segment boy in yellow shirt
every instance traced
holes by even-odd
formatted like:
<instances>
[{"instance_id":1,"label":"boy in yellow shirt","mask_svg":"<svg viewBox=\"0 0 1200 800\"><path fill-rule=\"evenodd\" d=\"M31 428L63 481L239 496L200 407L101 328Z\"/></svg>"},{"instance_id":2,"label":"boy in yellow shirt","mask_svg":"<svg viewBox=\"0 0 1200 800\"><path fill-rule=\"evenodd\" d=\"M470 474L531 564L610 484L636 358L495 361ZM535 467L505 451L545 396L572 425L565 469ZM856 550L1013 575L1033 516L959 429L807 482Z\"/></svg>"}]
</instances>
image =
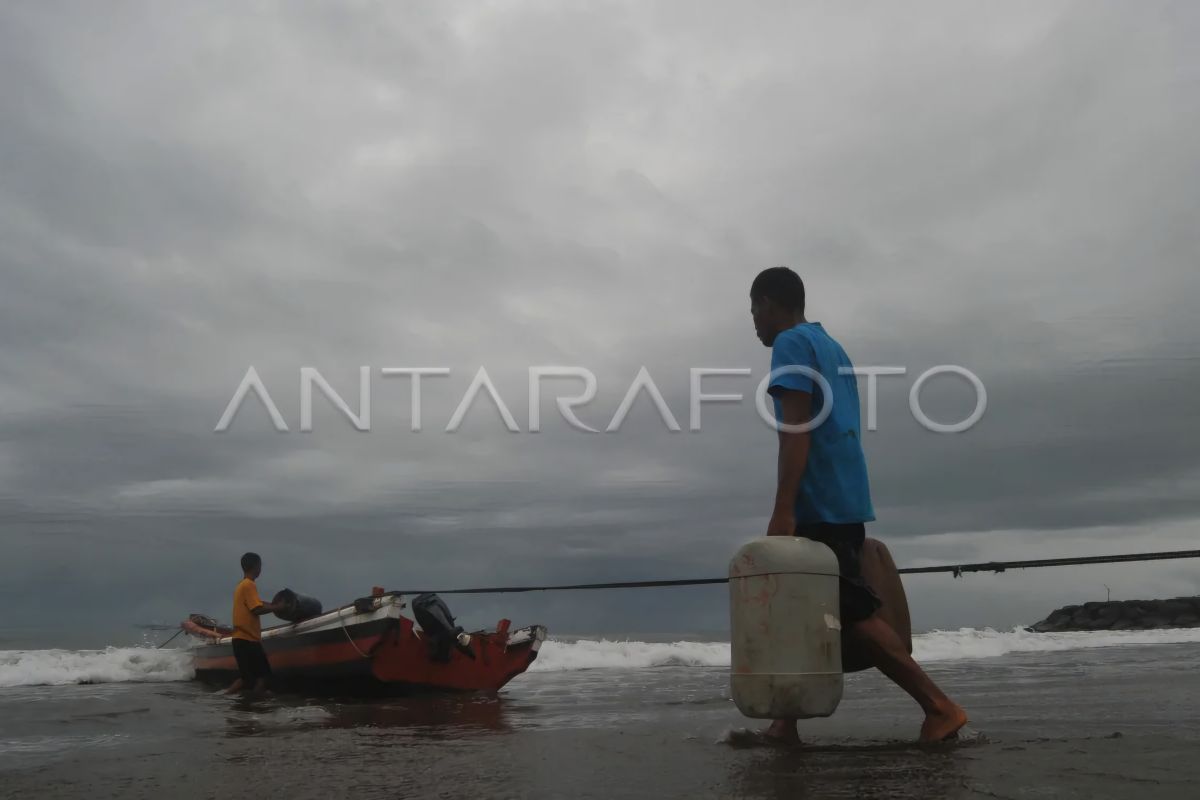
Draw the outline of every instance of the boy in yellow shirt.
<instances>
[{"instance_id":1,"label":"boy in yellow shirt","mask_svg":"<svg viewBox=\"0 0 1200 800\"><path fill-rule=\"evenodd\" d=\"M261 557L257 553L248 552L240 558L244 576L235 589L232 616L234 631L232 635L232 645L240 676L225 692L231 693L243 690L259 691L267 689L267 681L271 676L271 669L261 642L261 631L260 616L280 610L283 604L265 603L259 598L255 582L261 573L262 564Z\"/></svg>"}]
</instances>

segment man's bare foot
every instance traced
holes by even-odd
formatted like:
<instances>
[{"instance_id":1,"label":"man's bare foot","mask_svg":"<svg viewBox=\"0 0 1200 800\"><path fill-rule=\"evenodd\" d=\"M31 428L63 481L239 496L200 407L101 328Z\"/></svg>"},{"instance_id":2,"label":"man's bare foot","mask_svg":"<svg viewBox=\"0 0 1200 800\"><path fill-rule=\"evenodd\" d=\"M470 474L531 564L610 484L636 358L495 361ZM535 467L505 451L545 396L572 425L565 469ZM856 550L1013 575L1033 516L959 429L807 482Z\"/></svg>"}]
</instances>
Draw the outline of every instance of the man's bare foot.
<instances>
[{"instance_id":1,"label":"man's bare foot","mask_svg":"<svg viewBox=\"0 0 1200 800\"><path fill-rule=\"evenodd\" d=\"M763 738L770 742L781 744L799 744L800 741L794 720L774 720L771 725L762 732Z\"/></svg>"},{"instance_id":2,"label":"man's bare foot","mask_svg":"<svg viewBox=\"0 0 1200 800\"><path fill-rule=\"evenodd\" d=\"M948 707L927 715L921 729L919 741L925 743L940 742L952 737L969 721L966 712L958 705L951 703Z\"/></svg>"}]
</instances>

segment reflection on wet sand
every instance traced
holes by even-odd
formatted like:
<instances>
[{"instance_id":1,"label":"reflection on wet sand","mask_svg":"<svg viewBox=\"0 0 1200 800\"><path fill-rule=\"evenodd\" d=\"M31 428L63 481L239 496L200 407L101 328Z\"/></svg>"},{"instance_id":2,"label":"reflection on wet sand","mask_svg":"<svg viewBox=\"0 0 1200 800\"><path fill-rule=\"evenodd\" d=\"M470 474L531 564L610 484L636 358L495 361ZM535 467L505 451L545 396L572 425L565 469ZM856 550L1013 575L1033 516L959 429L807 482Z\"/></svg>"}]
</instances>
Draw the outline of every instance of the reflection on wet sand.
<instances>
[{"instance_id":1,"label":"reflection on wet sand","mask_svg":"<svg viewBox=\"0 0 1200 800\"><path fill-rule=\"evenodd\" d=\"M503 700L497 696L477 694L421 695L403 698L371 699L315 699L284 695L263 697L245 696L230 699L230 710L226 717L226 736L241 737L314 729L376 729L422 737L426 740L451 739L488 733L505 733L511 730Z\"/></svg>"},{"instance_id":2,"label":"reflection on wet sand","mask_svg":"<svg viewBox=\"0 0 1200 800\"><path fill-rule=\"evenodd\" d=\"M740 760L731 764L729 782L732 796L748 798L818 798L836 797L859 798L940 798L960 795L966 777L966 762L969 758L963 745L917 746L910 742L898 742L808 744L795 747L763 746L759 755L748 761Z\"/></svg>"}]
</instances>

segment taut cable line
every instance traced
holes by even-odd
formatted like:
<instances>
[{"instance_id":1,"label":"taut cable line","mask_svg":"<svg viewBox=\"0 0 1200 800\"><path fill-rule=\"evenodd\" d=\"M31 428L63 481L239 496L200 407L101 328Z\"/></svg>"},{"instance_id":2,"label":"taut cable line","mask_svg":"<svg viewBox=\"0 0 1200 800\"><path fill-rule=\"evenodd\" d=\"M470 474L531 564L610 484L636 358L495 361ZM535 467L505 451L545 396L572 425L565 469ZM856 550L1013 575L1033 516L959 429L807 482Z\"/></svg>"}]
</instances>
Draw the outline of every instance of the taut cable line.
<instances>
[{"instance_id":1,"label":"taut cable line","mask_svg":"<svg viewBox=\"0 0 1200 800\"><path fill-rule=\"evenodd\" d=\"M1172 551L1009 561L998 561L902 568L897 571L901 574L951 573L956 579L965 573L982 572L1000 573L1012 569L1020 569L1096 564L1200 558L1200 550ZM387 593L413 595L431 591L438 594L466 594L521 593L529 592L672 587L726 584L729 578L700 578L572 584L465 588L415 591L411 590L395 590Z\"/></svg>"}]
</instances>

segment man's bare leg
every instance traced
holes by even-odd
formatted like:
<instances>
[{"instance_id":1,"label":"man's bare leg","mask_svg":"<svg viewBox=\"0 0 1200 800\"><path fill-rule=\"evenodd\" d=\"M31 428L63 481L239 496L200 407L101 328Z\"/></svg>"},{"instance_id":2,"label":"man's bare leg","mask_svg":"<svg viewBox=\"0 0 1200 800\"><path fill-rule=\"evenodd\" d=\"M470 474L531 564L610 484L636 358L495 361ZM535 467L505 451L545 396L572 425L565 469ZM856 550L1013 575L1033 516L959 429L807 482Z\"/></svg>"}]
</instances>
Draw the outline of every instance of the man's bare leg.
<instances>
[{"instance_id":1,"label":"man's bare leg","mask_svg":"<svg viewBox=\"0 0 1200 800\"><path fill-rule=\"evenodd\" d=\"M885 621L875 615L852 625L849 631L868 653L876 667L917 701L927 715L919 736L921 742L936 742L949 738L967 723L968 719L964 710L945 695L912 658L897 635Z\"/></svg>"},{"instance_id":2,"label":"man's bare leg","mask_svg":"<svg viewBox=\"0 0 1200 800\"><path fill-rule=\"evenodd\" d=\"M779 719L772 722L770 726L763 731L762 736L771 741L787 744L797 744L800 742L795 719Z\"/></svg>"},{"instance_id":3,"label":"man's bare leg","mask_svg":"<svg viewBox=\"0 0 1200 800\"><path fill-rule=\"evenodd\" d=\"M243 681L239 676L228 688L223 691L224 694L233 694L242 690L243 686Z\"/></svg>"}]
</instances>

